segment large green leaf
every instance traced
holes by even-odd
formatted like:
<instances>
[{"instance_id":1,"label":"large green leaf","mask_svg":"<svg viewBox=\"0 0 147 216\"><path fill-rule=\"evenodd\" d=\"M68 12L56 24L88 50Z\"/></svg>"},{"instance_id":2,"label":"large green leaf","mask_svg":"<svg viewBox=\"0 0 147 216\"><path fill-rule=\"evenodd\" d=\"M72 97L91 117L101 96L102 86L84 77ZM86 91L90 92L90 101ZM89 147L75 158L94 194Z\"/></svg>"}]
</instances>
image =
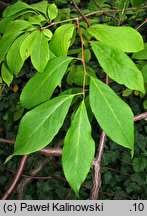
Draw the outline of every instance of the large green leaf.
<instances>
[{"instance_id":1,"label":"large green leaf","mask_svg":"<svg viewBox=\"0 0 147 216\"><path fill-rule=\"evenodd\" d=\"M67 57L57 57L49 61L43 73L36 73L28 82L24 88L21 94L20 99L21 103L24 107L29 109L49 99L51 96L54 90L60 83L62 78L66 71L68 65L72 59L73 58Z\"/></svg>"},{"instance_id":2,"label":"large green leaf","mask_svg":"<svg viewBox=\"0 0 147 216\"><path fill-rule=\"evenodd\" d=\"M42 31L38 30L37 32L36 30L36 35L34 40L31 54L31 60L34 67L38 72L43 72L43 70L44 70L46 66L48 61L49 61L50 54L49 50L49 46L47 37L44 35Z\"/></svg>"},{"instance_id":3,"label":"large green leaf","mask_svg":"<svg viewBox=\"0 0 147 216\"><path fill-rule=\"evenodd\" d=\"M27 4L23 2L17 1L19 2L17 2L14 4L9 6L5 9L3 13L3 17L8 17L12 16L21 11L27 10L30 9L32 10L32 7Z\"/></svg>"},{"instance_id":4,"label":"large green leaf","mask_svg":"<svg viewBox=\"0 0 147 216\"><path fill-rule=\"evenodd\" d=\"M123 84L127 87L134 90L138 90L144 93L144 86L143 79L142 75L140 71L134 63L125 53L120 50L116 48L110 47L109 46L104 44L105 43L97 42L91 42L92 48L101 66L104 70L110 77L111 78L120 84Z\"/></svg>"},{"instance_id":5,"label":"large green leaf","mask_svg":"<svg viewBox=\"0 0 147 216\"><path fill-rule=\"evenodd\" d=\"M26 59L31 55L33 43L35 39L37 32L38 31L34 31L32 32L27 34L27 35L23 41L20 47L20 55L22 59Z\"/></svg>"},{"instance_id":6,"label":"large green leaf","mask_svg":"<svg viewBox=\"0 0 147 216\"><path fill-rule=\"evenodd\" d=\"M51 41L50 42L50 48L55 55L58 56L67 56L68 49L70 45L71 41L75 28L76 27L72 24L66 24L64 25L63 25L58 28L57 29L54 34Z\"/></svg>"},{"instance_id":7,"label":"large green leaf","mask_svg":"<svg viewBox=\"0 0 147 216\"><path fill-rule=\"evenodd\" d=\"M74 95L66 95L64 96L59 96L38 106L25 114L20 123L15 145L14 151L13 155L20 155L29 154L36 151L41 149L48 145L50 143L61 127L67 114L69 108L73 99Z\"/></svg>"},{"instance_id":8,"label":"large green leaf","mask_svg":"<svg viewBox=\"0 0 147 216\"><path fill-rule=\"evenodd\" d=\"M0 33L2 33L6 30L5 29L10 22L14 19L13 15L12 17L4 18L0 20Z\"/></svg>"},{"instance_id":9,"label":"large green leaf","mask_svg":"<svg viewBox=\"0 0 147 216\"><path fill-rule=\"evenodd\" d=\"M93 36L98 40L102 42L107 45L120 49L125 52L137 52L143 49L144 47L144 45L142 37L136 30L130 27L123 27L111 26L100 24L97 24L93 25L88 29L89 33Z\"/></svg>"},{"instance_id":10,"label":"large green leaf","mask_svg":"<svg viewBox=\"0 0 147 216\"><path fill-rule=\"evenodd\" d=\"M1 38L0 39L0 63L4 60L5 56L9 49L11 45L14 41L21 33L22 32L19 32L15 33L11 33Z\"/></svg>"},{"instance_id":11,"label":"large green leaf","mask_svg":"<svg viewBox=\"0 0 147 216\"><path fill-rule=\"evenodd\" d=\"M17 75L22 67L24 63L24 60L26 59L22 59L20 53L20 47L25 38L26 38L27 34L24 34L20 36L14 41L9 50L6 57L8 68L11 73L15 75Z\"/></svg>"},{"instance_id":12,"label":"large green leaf","mask_svg":"<svg viewBox=\"0 0 147 216\"><path fill-rule=\"evenodd\" d=\"M44 14L45 16L47 12L48 1L42 1L31 5L31 7L40 12Z\"/></svg>"},{"instance_id":13,"label":"large green leaf","mask_svg":"<svg viewBox=\"0 0 147 216\"><path fill-rule=\"evenodd\" d=\"M30 27L32 27L32 25L28 22L24 20L15 20L10 22L8 22L10 23L6 25L8 26L6 26L4 31L4 35L9 34L13 32L13 33L17 32L16 33L20 31L24 30Z\"/></svg>"},{"instance_id":14,"label":"large green leaf","mask_svg":"<svg viewBox=\"0 0 147 216\"><path fill-rule=\"evenodd\" d=\"M101 127L112 140L117 143L132 150L133 153L134 145L134 119L133 114L131 109L125 102L121 100L113 90L108 86L96 78L92 77L91 76L90 89L90 103L92 111Z\"/></svg>"},{"instance_id":15,"label":"large green leaf","mask_svg":"<svg viewBox=\"0 0 147 216\"><path fill-rule=\"evenodd\" d=\"M91 167L94 156L95 149L95 145L91 135L91 128L87 114L84 102L83 100L82 102L75 114L72 121L71 126L68 131L65 138L62 156L62 161L64 173L67 180L76 194L78 194L80 186L84 181Z\"/></svg>"}]
</instances>

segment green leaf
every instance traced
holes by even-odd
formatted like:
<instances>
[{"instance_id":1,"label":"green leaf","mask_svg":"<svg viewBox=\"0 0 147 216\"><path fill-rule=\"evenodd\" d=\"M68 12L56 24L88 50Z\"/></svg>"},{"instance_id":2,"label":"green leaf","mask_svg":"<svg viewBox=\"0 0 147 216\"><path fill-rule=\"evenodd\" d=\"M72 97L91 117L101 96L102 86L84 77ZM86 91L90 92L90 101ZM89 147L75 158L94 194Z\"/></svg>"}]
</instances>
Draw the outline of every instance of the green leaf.
<instances>
[{"instance_id":1,"label":"green leaf","mask_svg":"<svg viewBox=\"0 0 147 216\"><path fill-rule=\"evenodd\" d=\"M144 2L144 0L131 0L131 3L133 7L137 7L141 6Z\"/></svg>"},{"instance_id":2,"label":"green leaf","mask_svg":"<svg viewBox=\"0 0 147 216\"><path fill-rule=\"evenodd\" d=\"M133 163L132 163L134 171L137 173L142 172L145 168L146 170L147 164L146 158L142 157L138 158L134 158L133 160Z\"/></svg>"},{"instance_id":3,"label":"green leaf","mask_svg":"<svg viewBox=\"0 0 147 216\"><path fill-rule=\"evenodd\" d=\"M10 85L13 80L13 76L10 72L8 68L4 62L2 65L1 72L1 74L2 78L7 85L10 86Z\"/></svg>"},{"instance_id":4,"label":"green leaf","mask_svg":"<svg viewBox=\"0 0 147 216\"><path fill-rule=\"evenodd\" d=\"M21 69L24 63L25 59L22 59L20 53L20 47L25 38L26 38L27 34L24 34L20 36L14 41L9 50L6 57L8 68L11 73L15 75L17 75Z\"/></svg>"},{"instance_id":5,"label":"green leaf","mask_svg":"<svg viewBox=\"0 0 147 216\"><path fill-rule=\"evenodd\" d=\"M75 28L76 27L72 24L66 24L64 25L63 25L56 29L56 30L53 36L51 41L50 42L50 48L53 53L57 56L67 56L68 49L70 45L71 41Z\"/></svg>"},{"instance_id":6,"label":"green leaf","mask_svg":"<svg viewBox=\"0 0 147 216\"><path fill-rule=\"evenodd\" d=\"M43 33L43 32L38 30L37 32L36 30L36 35L33 43L31 55L31 60L34 67L38 72L43 72L49 60L50 55L49 48L48 40L44 34Z\"/></svg>"},{"instance_id":7,"label":"green leaf","mask_svg":"<svg viewBox=\"0 0 147 216\"><path fill-rule=\"evenodd\" d=\"M18 33L11 33L1 38L0 39L0 63L4 60L5 56L14 40L22 33L20 32L16 32Z\"/></svg>"},{"instance_id":8,"label":"green leaf","mask_svg":"<svg viewBox=\"0 0 147 216\"><path fill-rule=\"evenodd\" d=\"M127 88L123 91L122 95L123 97L127 97L131 95L133 91L130 89Z\"/></svg>"},{"instance_id":9,"label":"green leaf","mask_svg":"<svg viewBox=\"0 0 147 216\"><path fill-rule=\"evenodd\" d=\"M144 93L144 86L143 79L142 75L140 71L134 63L125 53L120 50L116 48L113 48L108 46L103 43L99 42L91 42L92 48L94 52L94 53L98 60L101 66L104 70L110 77L110 78L114 80L120 84L124 84L127 87L133 90L138 90Z\"/></svg>"},{"instance_id":10,"label":"green leaf","mask_svg":"<svg viewBox=\"0 0 147 216\"><path fill-rule=\"evenodd\" d=\"M28 21L34 26L38 26L37 25L40 27L41 27L46 23L46 19L43 15L39 14L41 15L36 14L28 17Z\"/></svg>"},{"instance_id":11,"label":"green leaf","mask_svg":"<svg viewBox=\"0 0 147 216\"><path fill-rule=\"evenodd\" d=\"M84 71L84 69L82 65L73 65L68 69L70 70L67 76L67 83L70 85L75 84L81 86L83 85ZM87 68L86 66L87 74L92 76L96 76L94 70L92 68L87 66ZM86 80L85 85L89 85L90 77L88 76L86 76Z\"/></svg>"},{"instance_id":12,"label":"green leaf","mask_svg":"<svg viewBox=\"0 0 147 216\"><path fill-rule=\"evenodd\" d=\"M40 12L44 14L45 15L46 15L48 3L47 1L42 1L31 5L31 7Z\"/></svg>"},{"instance_id":13,"label":"green leaf","mask_svg":"<svg viewBox=\"0 0 147 216\"><path fill-rule=\"evenodd\" d=\"M48 13L49 20L51 21L57 17L58 13L58 9L56 5L54 4L50 4L48 7L47 13Z\"/></svg>"},{"instance_id":14,"label":"green leaf","mask_svg":"<svg viewBox=\"0 0 147 216\"><path fill-rule=\"evenodd\" d=\"M3 17L8 17L12 16L21 11L27 10L30 9L32 10L32 7L27 4L23 2L17 1L19 2L17 2L14 4L9 6L5 9L3 13Z\"/></svg>"},{"instance_id":15,"label":"green leaf","mask_svg":"<svg viewBox=\"0 0 147 216\"><path fill-rule=\"evenodd\" d=\"M9 18L4 18L0 20L0 33L2 33L6 30L5 29L10 22L15 18L13 17L7 17Z\"/></svg>"},{"instance_id":16,"label":"green leaf","mask_svg":"<svg viewBox=\"0 0 147 216\"><path fill-rule=\"evenodd\" d=\"M51 39L53 35L52 32L48 29L45 29L42 31L44 34L48 39L48 40L52 40Z\"/></svg>"},{"instance_id":17,"label":"green leaf","mask_svg":"<svg viewBox=\"0 0 147 216\"><path fill-rule=\"evenodd\" d=\"M9 22L9 23L6 27L4 31L4 35L9 34L11 34L13 31L13 33L17 33L18 32L26 29L30 27L32 27L32 25L28 22L24 20L16 20Z\"/></svg>"},{"instance_id":18,"label":"green leaf","mask_svg":"<svg viewBox=\"0 0 147 216\"><path fill-rule=\"evenodd\" d=\"M68 131L65 138L62 155L62 163L65 176L70 185L76 194L78 195L80 186L84 182L92 164L93 158L94 160L95 145L93 139L91 135L91 128L87 114L86 109L84 102L83 100L82 102L75 114L72 121L71 126Z\"/></svg>"},{"instance_id":19,"label":"green leaf","mask_svg":"<svg viewBox=\"0 0 147 216\"><path fill-rule=\"evenodd\" d=\"M144 80L145 83L147 83L147 64L145 64L141 70Z\"/></svg>"},{"instance_id":20,"label":"green leaf","mask_svg":"<svg viewBox=\"0 0 147 216\"><path fill-rule=\"evenodd\" d=\"M92 77L91 76L90 89L90 103L93 114L94 113L95 117L100 125L100 126L111 139L115 142L119 144L132 150L133 153L134 147L134 119L133 114L131 109L125 102L121 100L113 90L108 86L96 78Z\"/></svg>"},{"instance_id":21,"label":"green leaf","mask_svg":"<svg viewBox=\"0 0 147 216\"><path fill-rule=\"evenodd\" d=\"M36 31L32 31L34 32L28 33L28 34L24 39L22 43L21 42L20 51L20 55L22 59L26 59L31 55L32 51L32 49L33 43L36 37Z\"/></svg>"},{"instance_id":22,"label":"green leaf","mask_svg":"<svg viewBox=\"0 0 147 216\"><path fill-rule=\"evenodd\" d=\"M88 30L89 33L99 41L100 41L109 46L120 49L125 52L137 52L143 49L144 49L144 45L142 37L136 30L130 27L124 27L110 26L102 24L94 24L96 25L92 25Z\"/></svg>"},{"instance_id":23,"label":"green leaf","mask_svg":"<svg viewBox=\"0 0 147 216\"><path fill-rule=\"evenodd\" d=\"M145 48L142 50L138 52L133 54L132 57L132 58L136 59L140 59L145 60L147 59L147 43L145 43Z\"/></svg>"},{"instance_id":24,"label":"green leaf","mask_svg":"<svg viewBox=\"0 0 147 216\"><path fill-rule=\"evenodd\" d=\"M72 59L73 58L65 57L57 57L49 61L43 73L37 73L28 81L21 94L20 99L21 103L25 108L29 109L49 99L51 96L54 90L61 81L62 78L65 73L68 66L68 65Z\"/></svg>"},{"instance_id":25,"label":"green leaf","mask_svg":"<svg viewBox=\"0 0 147 216\"><path fill-rule=\"evenodd\" d=\"M58 132L62 125L67 114L69 108L73 99L74 95L67 95L65 96L59 96L38 106L25 114L20 123L18 133L16 138L16 142L14 147L14 151L13 155L20 155L29 154L33 152L35 152L43 148L49 144Z\"/></svg>"}]
</instances>

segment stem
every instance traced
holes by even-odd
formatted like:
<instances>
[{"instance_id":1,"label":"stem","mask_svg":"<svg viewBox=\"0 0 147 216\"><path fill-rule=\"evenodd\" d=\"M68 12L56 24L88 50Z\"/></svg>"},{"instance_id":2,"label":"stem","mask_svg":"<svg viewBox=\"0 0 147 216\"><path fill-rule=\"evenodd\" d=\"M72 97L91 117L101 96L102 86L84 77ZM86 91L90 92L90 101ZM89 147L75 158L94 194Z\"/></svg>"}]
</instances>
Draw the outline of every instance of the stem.
<instances>
[{"instance_id":1,"label":"stem","mask_svg":"<svg viewBox=\"0 0 147 216\"><path fill-rule=\"evenodd\" d=\"M45 166L45 165L49 163L50 159L50 157L47 157L37 163L36 167L30 172L30 175L32 176L24 178L20 183L17 188L18 196L19 200L22 199L20 200L24 199L24 196L25 190L27 186L33 179L33 177L37 175Z\"/></svg>"},{"instance_id":2,"label":"stem","mask_svg":"<svg viewBox=\"0 0 147 216\"><path fill-rule=\"evenodd\" d=\"M16 187L19 180L23 172L28 159L29 155L24 155L21 160L20 163L19 167L9 187L5 193L1 198L1 200L5 200L8 199L8 198L12 193Z\"/></svg>"},{"instance_id":3,"label":"stem","mask_svg":"<svg viewBox=\"0 0 147 216\"><path fill-rule=\"evenodd\" d=\"M98 14L104 14L112 12L114 12L118 13L122 11L122 10L110 9L108 10L104 10L100 11L100 10L89 13L84 15L84 18L82 16L80 17L72 18L64 20L59 21L57 22L53 22L45 26L40 28L42 30L43 30L55 25L64 23L68 22L75 21L79 20L84 19L90 16L92 16ZM132 8L127 8L123 10L125 11L127 11L140 10L138 9L143 10L147 8L147 5L145 5L139 8L134 8L136 7Z\"/></svg>"},{"instance_id":4,"label":"stem","mask_svg":"<svg viewBox=\"0 0 147 216\"><path fill-rule=\"evenodd\" d=\"M1 143L7 143L14 144L15 142L15 140L3 139L2 137L0 140Z\"/></svg>"},{"instance_id":5,"label":"stem","mask_svg":"<svg viewBox=\"0 0 147 216\"><path fill-rule=\"evenodd\" d=\"M147 112L145 112L141 114L135 116L134 119L135 123L137 121L139 121L143 119L147 119Z\"/></svg>"},{"instance_id":6,"label":"stem","mask_svg":"<svg viewBox=\"0 0 147 216\"><path fill-rule=\"evenodd\" d=\"M38 151L39 154L42 154L46 156L54 156L61 157L62 155L62 149L60 148L49 148L47 147L43 149Z\"/></svg>"},{"instance_id":7,"label":"stem","mask_svg":"<svg viewBox=\"0 0 147 216\"><path fill-rule=\"evenodd\" d=\"M84 41L82 35L82 31L81 33L80 27L79 20L77 20L77 26L80 38L81 42L82 55L82 59L81 59L83 66L84 70L84 74L83 81L82 89L83 99L85 96L85 90L86 76L87 74L85 61L84 50Z\"/></svg>"},{"instance_id":8,"label":"stem","mask_svg":"<svg viewBox=\"0 0 147 216\"><path fill-rule=\"evenodd\" d=\"M122 17L123 19L123 14L124 14L127 1L128 0L125 0L123 8L121 12L120 18L118 24L119 27L121 25Z\"/></svg>"},{"instance_id":9,"label":"stem","mask_svg":"<svg viewBox=\"0 0 147 216\"><path fill-rule=\"evenodd\" d=\"M76 9L80 14L82 17L86 22L88 27L90 27L90 24L87 18L86 17L79 8L77 4L76 4L74 0L72 0L73 3Z\"/></svg>"},{"instance_id":10,"label":"stem","mask_svg":"<svg viewBox=\"0 0 147 216\"><path fill-rule=\"evenodd\" d=\"M90 199L93 200L97 200L98 198L99 192L101 185L101 164L103 153L103 151L106 139L106 135L104 131L103 131L101 135L98 151L95 159L93 165L93 169L94 173L93 178L93 187L92 187Z\"/></svg>"},{"instance_id":11,"label":"stem","mask_svg":"<svg viewBox=\"0 0 147 216\"><path fill-rule=\"evenodd\" d=\"M139 30L146 22L147 24L147 19L146 17L145 21L140 24L136 29L137 30Z\"/></svg>"}]
</instances>

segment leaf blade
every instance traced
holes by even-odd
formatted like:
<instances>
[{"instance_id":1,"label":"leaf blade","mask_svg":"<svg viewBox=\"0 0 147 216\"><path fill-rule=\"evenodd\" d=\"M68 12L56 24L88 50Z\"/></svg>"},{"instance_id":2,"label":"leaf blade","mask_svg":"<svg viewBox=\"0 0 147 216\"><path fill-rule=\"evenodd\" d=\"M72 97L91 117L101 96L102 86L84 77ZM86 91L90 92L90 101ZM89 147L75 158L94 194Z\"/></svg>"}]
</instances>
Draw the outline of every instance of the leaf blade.
<instances>
[{"instance_id":1,"label":"leaf blade","mask_svg":"<svg viewBox=\"0 0 147 216\"><path fill-rule=\"evenodd\" d=\"M143 49L144 47L144 45L142 37L136 30L130 27L123 27L111 26L100 24L95 24L88 29L89 33L93 36L98 40L109 46L116 47L119 49L120 49L125 52L137 52Z\"/></svg>"},{"instance_id":2,"label":"leaf blade","mask_svg":"<svg viewBox=\"0 0 147 216\"><path fill-rule=\"evenodd\" d=\"M87 114L86 109L84 102L83 100L82 102L74 116L70 127L66 135L64 144L63 148L62 159L63 170L67 180L77 195L79 193L79 189L81 185L84 181L89 171L94 157L95 147L94 142L91 136L91 128Z\"/></svg>"},{"instance_id":3,"label":"leaf blade","mask_svg":"<svg viewBox=\"0 0 147 216\"><path fill-rule=\"evenodd\" d=\"M144 87L143 78L141 73L137 67L131 59L124 53L116 48L113 48L106 45L100 42L91 42L91 45L95 55L99 62L101 66L104 70L110 77L110 78L114 80L120 84L124 84L127 87L133 90L138 90L142 92L143 93L145 92Z\"/></svg>"},{"instance_id":4,"label":"leaf blade","mask_svg":"<svg viewBox=\"0 0 147 216\"><path fill-rule=\"evenodd\" d=\"M133 153L134 147L134 119L132 111L128 105L118 97L115 93L110 87L103 83L99 80L93 77L91 77L90 86L90 103L92 111L101 127L112 140L117 143L132 150Z\"/></svg>"},{"instance_id":5,"label":"leaf blade","mask_svg":"<svg viewBox=\"0 0 147 216\"><path fill-rule=\"evenodd\" d=\"M7 7L4 11L2 15L4 16L2 17L10 17L21 11L27 10L30 9L34 9L32 7L27 4L23 2L17 1L19 2L14 3L14 4Z\"/></svg>"},{"instance_id":6,"label":"leaf blade","mask_svg":"<svg viewBox=\"0 0 147 216\"><path fill-rule=\"evenodd\" d=\"M14 41L21 33L22 32L19 32L15 33L16 34L11 33L1 38L0 39L0 63L4 60L5 56L9 49L11 45Z\"/></svg>"},{"instance_id":7,"label":"leaf blade","mask_svg":"<svg viewBox=\"0 0 147 216\"><path fill-rule=\"evenodd\" d=\"M22 105L26 108L29 109L49 99L51 96L54 90L61 81L62 78L66 70L68 65L72 59L73 58L67 57L58 57L49 61L43 73L36 73L28 82L24 88L20 96L20 100Z\"/></svg>"},{"instance_id":8,"label":"leaf blade","mask_svg":"<svg viewBox=\"0 0 147 216\"><path fill-rule=\"evenodd\" d=\"M54 34L51 41L50 42L50 48L53 53L57 56L67 56L68 49L70 45L71 41L75 28L76 27L72 24L66 24L62 26L58 27Z\"/></svg>"},{"instance_id":9,"label":"leaf blade","mask_svg":"<svg viewBox=\"0 0 147 216\"><path fill-rule=\"evenodd\" d=\"M50 4L48 7L47 13L48 13L49 20L51 21L56 18L58 14L58 10L57 6L53 3L54 4Z\"/></svg>"},{"instance_id":10,"label":"leaf blade","mask_svg":"<svg viewBox=\"0 0 147 216\"><path fill-rule=\"evenodd\" d=\"M24 63L25 59L22 59L20 53L20 47L25 38L26 38L27 34L22 34L24 35L19 36L13 43L10 48L7 54L6 59L8 67L8 68L12 74L17 75L21 69ZM15 56L14 54L15 52Z\"/></svg>"},{"instance_id":11,"label":"leaf blade","mask_svg":"<svg viewBox=\"0 0 147 216\"><path fill-rule=\"evenodd\" d=\"M21 121L16 139L15 147L13 155L20 155L29 154L36 151L41 149L51 142L54 137L58 132L63 123L66 116L69 108L73 99L74 95L66 95L64 96L59 96L38 106L27 113L24 116Z\"/></svg>"},{"instance_id":12,"label":"leaf blade","mask_svg":"<svg viewBox=\"0 0 147 216\"><path fill-rule=\"evenodd\" d=\"M36 36L34 41L33 43L31 55L31 61L35 69L39 72L43 72L43 70L44 70L46 66L48 61L49 61L50 54L49 50L49 46L47 38L45 36L42 31L38 31L37 29L36 34Z\"/></svg>"}]
</instances>

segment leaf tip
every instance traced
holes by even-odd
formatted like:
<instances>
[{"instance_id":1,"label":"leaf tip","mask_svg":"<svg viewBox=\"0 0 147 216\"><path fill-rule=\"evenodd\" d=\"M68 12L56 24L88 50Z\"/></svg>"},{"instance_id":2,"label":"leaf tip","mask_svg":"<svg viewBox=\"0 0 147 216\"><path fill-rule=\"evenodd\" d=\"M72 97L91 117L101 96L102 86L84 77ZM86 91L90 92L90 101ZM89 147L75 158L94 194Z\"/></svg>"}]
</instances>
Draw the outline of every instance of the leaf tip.
<instances>
[{"instance_id":1,"label":"leaf tip","mask_svg":"<svg viewBox=\"0 0 147 216\"><path fill-rule=\"evenodd\" d=\"M11 160L14 156L13 154L9 156L8 156L5 161L4 164L5 164Z\"/></svg>"}]
</instances>

